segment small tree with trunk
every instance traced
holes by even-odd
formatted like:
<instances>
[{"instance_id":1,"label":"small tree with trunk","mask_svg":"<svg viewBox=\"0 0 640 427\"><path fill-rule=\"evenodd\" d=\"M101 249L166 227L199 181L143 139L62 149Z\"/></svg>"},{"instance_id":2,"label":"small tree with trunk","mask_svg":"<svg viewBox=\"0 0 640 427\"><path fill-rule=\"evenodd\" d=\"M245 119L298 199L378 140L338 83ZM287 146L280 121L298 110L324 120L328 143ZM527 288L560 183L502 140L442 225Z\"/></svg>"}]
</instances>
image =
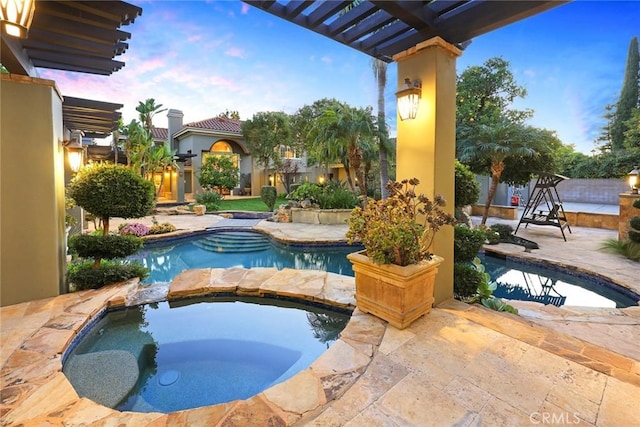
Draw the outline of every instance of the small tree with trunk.
<instances>
[{"instance_id":1,"label":"small tree with trunk","mask_svg":"<svg viewBox=\"0 0 640 427\"><path fill-rule=\"evenodd\" d=\"M287 194L291 194L291 185L293 184L294 180L299 174L299 167L298 162L289 158L285 158L282 162L278 172L282 179L282 182L285 188Z\"/></svg>"},{"instance_id":2,"label":"small tree with trunk","mask_svg":"<svg viewBox=\"0 0 640 427\"><path fill-rule=\"evenodd\" d=\"M150 214L154 204L155 190L152 182L145 180L130 168L111 164L97 164L80 170L68 186L68 194L76 204L102 221L103 227L102 235L73 235L69 242L69 247L81 257L94 259L93 265L82 265L71 272L68 279L82 288L95 288L113 282L146 275L146 269L121 264L102 266L102 259L124 258L136 252L142 245L142 239L131 235L109 235L109 221L111 217L130 218L138 218ZM86 272L89 268L100 271Z\"/></svg>"},{"instance_id":3,"label":"small tree with trunk","mask_svg":"<svg viewBox=\"0 0 640 427\"><path fill-rule=\"evenodd\" d=\"M199 182L202 187L209 191L217 191L221 193L229 191L238 186L239 178L239 170L230 157L226 156L220 156L212 155L206 157L200 170L198 177Z\"/></svg>"}]
</instances>

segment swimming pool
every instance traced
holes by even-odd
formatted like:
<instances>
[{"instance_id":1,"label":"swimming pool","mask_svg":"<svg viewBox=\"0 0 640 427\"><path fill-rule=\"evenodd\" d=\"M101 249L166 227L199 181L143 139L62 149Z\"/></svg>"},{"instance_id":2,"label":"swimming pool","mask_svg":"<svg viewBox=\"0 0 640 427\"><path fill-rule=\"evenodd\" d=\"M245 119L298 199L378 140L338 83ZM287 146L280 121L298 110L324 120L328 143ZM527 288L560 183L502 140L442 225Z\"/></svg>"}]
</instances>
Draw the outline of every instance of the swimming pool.
<instances>
[{"instance_id":1,"label":"swimming pool","mask_svg":"<svg viewBox=\"0 0 640 427\"><path fill-rule=\"evenodd\" d=\"M188 299L150 304L111 311L88 328L88 332L65 354L63 371L80 396L119 410L141 412L168 412L249 398L305 369L335 341L350 319L350 312L274 298L240 297L235 296Z\"/></svg>"},{"instance_id":2,"label":"swimming pool","mask_svg":"<svg viewBox=\"0 0 640 427\"><path fill-rule=\"evenodd\" d=\"M129 258L139 261L151 271L146 283L169 282L183 270L196 268L267 267L321 270L349 276L354 276L351 264L346 258L347 254L363 248L344 244L303 244L292 245L280 243L261 233L248 230L225 230L192 237L149 243L141 252ZM637 297L630 292L625 293L613 284L592 275L573 273L545 264L531 262L527 264L519 260L507 260L481 253L481 259L492 279L498 282L498 289L493 293L498 297L517 300L537 301L545 304L605 307L626 307L636 305Z\"/></svg>"},{"instance_id":3,"label":"swimming pool","mask_svg":"<svg viewBox=\"0 0 640 427\"><path fill-rule=\"evenodd\" d=\"M546 263L532 260L526 261L519 259L505 258L488 253L480 254L480 258L487 272L498 285L493 294L497 297L515 300L531 301L559 306L610 307L622 308L637 305L638 297L603 279L582 272L556 268Z\"/></svg>"},{"instance_id":4,"label":"swimming pool","mask_svg":"<svg viewBox=\"0 0 640 427\"><path fill-rule=\"evenodd\" d=\"M349 276L354 276L351 264L345 256L350 253L361 250L362 246L342 244L307 244L303 245L283 244L261 233L247 230L225 230L190 237L146 243L143 249L128 259L139 261L150 270L150 277L146 279L145 283L169 282L183 270L200 268L267 267L321 270Z\"/></svg>"}]
</instances>

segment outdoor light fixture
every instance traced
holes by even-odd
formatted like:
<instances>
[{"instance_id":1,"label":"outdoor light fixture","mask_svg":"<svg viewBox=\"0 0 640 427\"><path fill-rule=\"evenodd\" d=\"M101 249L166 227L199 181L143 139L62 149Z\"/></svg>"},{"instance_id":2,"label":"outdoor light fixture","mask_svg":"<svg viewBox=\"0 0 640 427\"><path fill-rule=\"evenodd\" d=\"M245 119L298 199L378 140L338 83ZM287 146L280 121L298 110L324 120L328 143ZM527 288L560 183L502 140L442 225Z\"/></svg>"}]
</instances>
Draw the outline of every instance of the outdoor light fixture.
<instances>
[{"instance_id":1,"label":"outdoor light fixture","mask_svg":"<svg viewBox=\"0 0 640 427\"><path fill-rule=\"evenodd\" d=\"M269 184L270 186L274 186L274 179L273 175L269 174Z\"/></svg>"},{"instance_id":2,"label":"outdoor light fixture","mask_svg":"<svg viewBox=\"0 0 640 427\"><path fill-rule=\"evenodd\" d=\"M35 7L35 0L0 0L0 24L4 32L8 35L20 38L26 38L30 26L33 18Z\"/></svg>"},{"instance_id":3,"label":"outdoor light fixture","mask_svg":"<svg viewBox=\"0 0 640 427\"><path fill-rule=\"evenodd\" d=\"M639 166L635 166L634 169L627 174L631 194L638 194L638 190L639 178L640 173L638 170Z\"/></svg>"},{"instance_id":4,"label":"outdoor light fixture","mask_svg":"<svg viewBox=\"0 0 640 427\"><path fill-rule=\"evenodd\" d=\"M419 79L412 82L409 78L405 78L404 84L396 94L397 100L397 109L401 120L414 119L417 114L422 91L421 82Z\"/></svg>"},{"instance_id":5,"label":"outdoor light fixture","mask_svg":"<svg viewBox=\"0 0 640 427\"><path fill-rule=\"evenodd\" d=\"M320 184L324 184L325 180L325 179L324 175L320 175L318 179L319 183Z\"/></svg>"},{"instance_id":6,"label":"outdoor light fixture","mask_svg":"<svg viewBox=\"0 0 640 427\"><path fill-rule=\"evenodd\" d=\"M82 144L75 138L68 141L64 141L64 147L67 152L70 167L73 172L78 172L82 163L82 158L84 150Z\"/></svg>"}]
</instances>

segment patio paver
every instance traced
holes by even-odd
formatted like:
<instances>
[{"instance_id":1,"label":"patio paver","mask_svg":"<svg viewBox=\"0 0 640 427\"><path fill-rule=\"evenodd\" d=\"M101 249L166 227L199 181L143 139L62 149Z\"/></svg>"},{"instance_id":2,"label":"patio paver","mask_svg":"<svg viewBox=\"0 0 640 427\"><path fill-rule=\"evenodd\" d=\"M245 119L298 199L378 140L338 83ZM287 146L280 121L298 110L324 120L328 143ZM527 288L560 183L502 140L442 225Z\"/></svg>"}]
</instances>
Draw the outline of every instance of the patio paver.
<instances>
[{"instance_id":1,"label":"patio paver","mask_svg":"<svg viewBox=\"0 0 640 427\"><path fill-rule=\"evenodd\" d=\"M1 425L148 425L159 426L188 425L308 425L312 426L411 425L503 426L536 425L553 419L557 423L600 426L640 425L640 415L636 407L640 399L639 320L638 309L544 311L543 306L527 305L521 318L453 301L442 304L404 330L398 330L377 319L357 311L339 341L305 372L248 400L167 414L119 412L78 397L61 371L61 353L89 318L105 306L134 301L138 286L134 282L1 308L2 355L0 417ZM267 269L207 269L184 272L167 290L169 298L218 289L239 289L245 292L276 292L297 293L308 299L328 298L352 305L353 279L328 273ZM622 285L637 290L637 265L628 264L624 259L597 251L598 240L613 235L611 231L576 228L564 243L556 229L529 229L517 235L539 242L541 249L529 255L513 245L499 245L502 251L537 257L583 269L595 268ZM346 226L330 226L330 230L304 224L281 224L262 221L255 227L283 239L343 240ZM157 218L190 230L204 230L219 218L208 216ZM283 280L270 280L279 275Z\"/></svg>"}]
</instances>

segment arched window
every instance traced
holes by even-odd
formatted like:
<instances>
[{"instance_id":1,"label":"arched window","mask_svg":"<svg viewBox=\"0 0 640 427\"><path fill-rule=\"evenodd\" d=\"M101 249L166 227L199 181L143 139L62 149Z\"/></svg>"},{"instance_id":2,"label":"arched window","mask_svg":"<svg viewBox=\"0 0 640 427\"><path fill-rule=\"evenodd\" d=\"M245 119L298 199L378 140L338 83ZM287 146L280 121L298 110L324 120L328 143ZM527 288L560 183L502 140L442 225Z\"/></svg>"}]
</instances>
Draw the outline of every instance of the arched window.
<instances>
[{"instance_id":1,"label":"arched window","mask_svg":"<svg viewBox=\"0 0 640 427\"><path fill-rule=\"evenodd\" d=\"M210 150L212 152L223 152L232 153L233 151L229 143L225 141L217 141L217 142L213 144Z\"/></svg>"}]
</instances>

